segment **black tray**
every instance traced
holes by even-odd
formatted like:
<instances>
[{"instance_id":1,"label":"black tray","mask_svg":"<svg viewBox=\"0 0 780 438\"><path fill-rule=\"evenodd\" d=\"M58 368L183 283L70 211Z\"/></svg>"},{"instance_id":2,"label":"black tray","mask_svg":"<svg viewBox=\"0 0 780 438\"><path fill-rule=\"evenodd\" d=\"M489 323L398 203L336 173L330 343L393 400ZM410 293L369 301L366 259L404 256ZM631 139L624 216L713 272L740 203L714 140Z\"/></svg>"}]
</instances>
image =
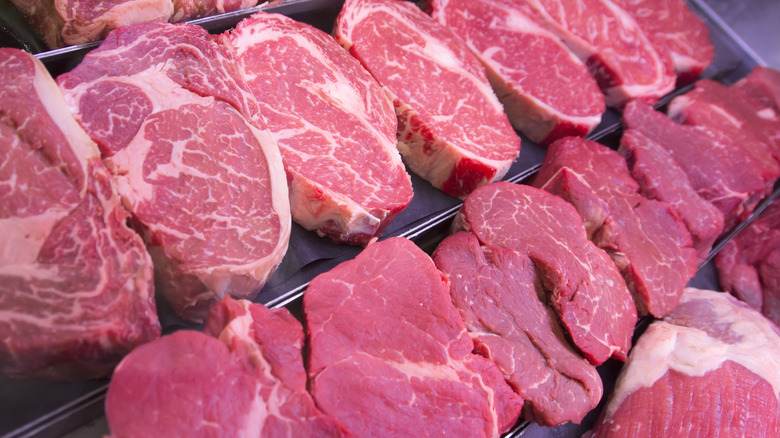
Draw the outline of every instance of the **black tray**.
<instances>
[{"instance_id":1,"label":"black tray","mask_svg":"<svg viewBox=\"0 0 780 438\"><path fill-rule=\"evenodd\" d=\"M96 380L74 383L55 383L36 379L12 380L0 375L0 432L3 438L37 436L60 436L103 416L103 403L108 380ZM295 314L300 315L301 297L309 281L315 276L356 255L361 248L333 244L293 224L289 249L277 271L255 300L271 307L287 306ZM461 205L461 201L443 194L413 174L414 200L385 230L385 236L400 236L409 238L429 253L446 236L452 219ZM745 76L761 61L734 33L731 29L700 0L688 0L691 7L708 22L716 52L715 61L702 75L729 84ZM262 6L192 21L215 33L229 29L242 19L261 9L284 14L329 32L344 0L290 0L281 5L267 8ZM7 38L0 40L3 44L20 45L33 52L43 47L26 22L5 0L0 0L0 31L11 34L14 40L6 44ZM98 42L49 51L39 51L35 54L55 76L72 69ZM513 182L525 182L538 170L546 151L524 137L520 155L504 178ZM568 424L554 428L547 428L524 422L517 425L507 436L577 436L592 426L601 408L597 408L586 417L582 425ZM621 131L620 114L608 108L600 124L588 138L615 148ZM161 299L157 308L165 334L183 328L199 328L175 317ZM707 259L689 285L710 289L718 289L715 271ZM618 361L611 360L598 368L605 386L603 404L611 390L621 365ZM660 101L661 106L690 87L675 91ZM710 257L741 228L741 226L716 245ZM93 433L107 432L103 423ZM648 320L643 320L638 327L637 333L641 332ZM776 188L773 198L780 194Z\"/></svg>"}]
</instances>

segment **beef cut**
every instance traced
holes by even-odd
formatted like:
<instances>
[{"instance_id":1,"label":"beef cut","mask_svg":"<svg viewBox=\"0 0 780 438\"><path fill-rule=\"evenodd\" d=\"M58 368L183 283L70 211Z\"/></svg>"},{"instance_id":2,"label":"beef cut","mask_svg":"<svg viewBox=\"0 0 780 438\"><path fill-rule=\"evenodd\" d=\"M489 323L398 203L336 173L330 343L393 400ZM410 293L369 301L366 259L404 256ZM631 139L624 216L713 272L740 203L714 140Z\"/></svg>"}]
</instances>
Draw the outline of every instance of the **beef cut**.
<instances>
[{"instance_id":1,"label":"beef cut","mask_svg":"<svg viewBox=\"0 0 780 438\"><path fill-rule=\"evenodd\" d=\"M692 185L700 196L714 205L724 214L724 230L729 231L739 222L747 218L761 199L771 192L772 187L779 174L776 167L771 161L757 161L752 154L746 152L725 135L704 131L695 127L678 124L664 114L641 102L631 102L626 108L623 114L623 121L627 128L636 130L666 150L687 175Z\"/></svg>"},{"instance_id":2,"label":"beef cut","mask_svg":"<svg viewBox=\"0 0 780 438\"><path fill-rule=\"evenodd\" d=\"M260 106L256 119L263 119L280 148L288 177L293 220L305 227L338 242L365 244L374 237L411 201L413 195L410 177L406 172L396 146L397 121L392 104L379 84L363 67L328 35L313 27L280 15L260 12L241 22L229 34L229 41L237 52L237 59Z\"/></svg>"},{"instance_id":3,"label":"beef cut","mask_svg":"<svg viewBox=\"0 0 780 438\"><path fill-rule=\"evenodd\" d=\"M611 0L520 0L530 13L535 15L538 21L556 35L578 56L585 62L606 96L606 105L622 108L629 100L638 98L652 103L674 89L676 79L670 54L665 48L653 46L634 18Z\"/></svg>"},{"instance_id":4,"label":"beef cut","mask_svg":"<svg viewBox=\"0 0 780 438\"><path fill-rule=\"evenodd\" d=\"M432 17L454 30L485 65L487 76L514 127L539 144L546 145L562 137L571 135L584 136L599 124L605 108L604 97L584 63L571 52L560 39L545 29L512 0L430 0L429 6Z\"/></svg>"},{"instance_id":5,"label":"beef cut","mask_svg":"<svg viewBox=\"0 0 780 438\"><path fill-rule=\"evenodd\" d=\"M612 356L624 360L631 344L631 338L637 319L636 309L628 289L615 265L607 254L588 240L583 222L576 209L562 198L532 187L504 182L498 182L480 188L467 198L455 219L454 230L472 231L483 245L503 247L528 254L540 274L547 301L551 304L574 343L591 363L599 365Z\"/></svg>"},{"instance_id":6,"label":"beef cut","mask_svg":"<svg viewBox=\"0 0 780 438\"><path fill-rule=\"evenodd\" d=\"M398 147L407 167L450 196L464 197L475 188L504 176L520 151L520 139L513 130L501 105L491 88L480 61L452 31L436 22L410 2L398 0L347 0L335 24L334 33L336 39L356 57L384 87L393 102L398 118Z\"/></svg>"},{"instance_id":7,"label":"beef cut","mask_svg":"<svg viewBox=\"0 0 780 438\"><path fill-rule=\"evenodd\" d=\"M639 194L639 185L631 176L624 158L617 152L595 142L576 137L569 137L557 141L551 145L533 184L563 198L574 206L582 217L589 237L610 255L622 274L632 294L639 314L644 315L649 313L656 317L663 317L675 307L684 287L697 270L698 260L690 235L673 206L665 202L647 199Z\"/></svg>"},{"instance_id":8,"label":"beef cut","mask_svg":"<svg viewBox=\"0 0 780 438\"><path fill-rule=\"evenodd\" d=\"M341 423L354 436L400 437L415 436L498 436L514 424L524 403L511 389L494 363L473 353L474 345L449 295L449 281L437 269L430 257L409 240L402 238L390 238L370 245L354 258L313 279L303 297L310 347L309 375L311 392L318 407Z\"/></svg>"},{"instance_id":9,"label":"beef cut","mask_svg":"<svg viewBox=\"0 0 780 438\"><path fill-rule=\"evenodd\" d=\"M155 264L156 283L179 316L196 321L202 320L210 306L224 296L253 297L278 265L287 248L291 226L286 178L277 146L264 127L248 121L257 111L257 104L246 85L231 52L198 25L141 24L114 31L72 71L57 78L70 110L101 149L106 166L113 174L124 204L132 211L134 221L142 232Z\"/></svg>"},{"instance_id":10,"label":"beef cut","mask_svg":"<svg viewBox=\"0 0 780 438\"><path fill-rule=\"evenodd\" d=\"M301 324L285 309L270 310L258 304L226 297L212 308L206 323L206 333L186 330L167 335L134 351L118 366L110 384L106 400L106 416L114 438L153 436L336 437L344 436L344 429L316 408L306 389L306 377L301 352L304 336Z\"/></svg>"},{"instance_id":11,"label":"beef cut","mask_svg":"<svg viewBox=\"0 0 780 438\"><path fill-rule=\"evenodd\" d=\"M170 19L171 22L179 22L187 20L249 8L258 4L258 0L168 0L173 2L174 8L174 12Z\"/></svg>"},{"instance_id":12,"label":"beef cut","mask_svg":"<svg viewBox=\"0 0 780 438\"><path fill-rule=\"evenodd\" d=\"M679 437L723 436L778 436L780 432L780 376L778 372L780 361L780 330L757 312L725 293L687 288L677 309L661 321L654 322L638 340L619 376L616 386L595 429L585 436L596 437L672 436Z\"/></svg>"},{"instance_id":13,"label":"beef cut","mask_svg":"<svg viewBox=\"0 0 780 438\"><path fill-rule=\"evenodd\" d=\"M728 241L715 258L719 281L722 288L761 312L780 327L780 266L780 201L775 200L752 222L732 239Z\"/></svg>"},{"instance_id":14,"label":"beef cut","mask_svg":"<svg viewBox=\"0 0 780 438\"><path fill-rule=\"evenodd\" d=\"M756 66L749 75L737 82L735 86L745 92L752 99L768 108L773 108L776 112L780 112L780 72L767 67Z\"/></svg>"},{"instance_id":15,"label":"beef cut","mask_svg":"<svg viewBox=\"0 0 780 438\"><path fill-rule=\"evenodd\" d=\"M597 405L603 392L601 380L595 368L576 352L567 340L554 312L540 301L541 285L533 264L527 255L503 247L481 246L473 233L458 232L442 241L433 254L434 263L451 281L450 291L453 302L458 309L475 344L475 350L496 363L514 390L525 400L523 414L524 418L546 426L555 426L569 421L578 422Z\"/></svg>"},{"instance_id":16,"label":"beef cut","mask_svg":"<svg viewBox=\"0 0 780 438\"><path fill-rule=\"evenodd\" d=\"M37 376L65 380L96 378L108 375L121 358L135 347L161 335L155 307L151 260L140 239L126 224L128 213L122 206L110 176L100 159L98 148L72 118L54 81L41 63L30 54L9 48L0 49L0 185L0 312L0 370L11 377Z\"/></svg>"},{"instance_id":17,"label":"beef cut","mask_svg":"<svg viewBox=\"0 0 780 438\"><path fill-rule=\"evenodd\" d=\"M657 48L659 52L666 52L670 53L677 76L677 86L686 85L696 80L712 62L714 58L714 47L710 39L710 33L707 24L689 8L684 0L613 0L615 4L629 12L647 36L652 45Z\"/></svg>"},{"instance_id":18,"label":"beef cut","mask_svg":"<svg viewBox=\"0 0 780 438\"><path fill-rule=\"evenodd\" d=\"M638 182L641 194L648 198L671 203L691 235L693 247L697 252L700 261L706 259L716 239L722 234L724 227L724 215L720 210L697 194L688 177L669 152L636 129L627 129L621 139L619 152L625 157L633 178Z\"/></svg>"}]
</instances>

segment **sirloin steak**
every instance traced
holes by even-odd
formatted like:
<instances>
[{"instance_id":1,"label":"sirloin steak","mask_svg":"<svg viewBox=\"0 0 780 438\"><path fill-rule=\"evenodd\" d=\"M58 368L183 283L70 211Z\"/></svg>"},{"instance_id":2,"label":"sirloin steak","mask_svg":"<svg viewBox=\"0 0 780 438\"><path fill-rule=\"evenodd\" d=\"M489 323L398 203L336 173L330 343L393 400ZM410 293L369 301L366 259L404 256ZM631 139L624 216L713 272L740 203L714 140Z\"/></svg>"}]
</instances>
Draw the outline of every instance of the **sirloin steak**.
<instances>
[{"instance_id":1,"label":"sirloin steak","mask_svg":"<svg viewBox=\"0 0 780 438\"><path fill-rule=\"evenodd\" d=\"M462 198L479 186L502 178L519 153L521 141L512 128L486 77L484 67L457 35L428 16L410 2L397 0L347 0L336 22L334 34L338 42L360 61L383 86L392 99L398 118L398 148L409 168L448 195Z\"/></svg>"},{"instance_id":2,"label":"sirloin steak","mask_svg":"<svg viewBox=\"0 0 780 438\"><path fill-rule=\"evenodd\" d=\"M583 218L588 235L595 244L607 252L621 272L633 296L639 314L663 317L675 307L684 287L696 272L698 261L690 235L673 206L665 202L647 199L639 194L639 185L631 176L624 158L615 151L595 142L576 137L569 137L557 141L551 145L534 181L535 186L561 197L572 204Z\"/></svg>"},{"instance_id":3,"label":"sirloin steak","mask_svg":"<svg viewBox=\"0 0 780 438\"><path fill-rule=\"evenodd\" d=\"M430 0L428 4L432 17L456 32L485 65L487 76L514 127L524 133L534 142L546 145L562 137L570 135L584 136L599 124L605 108L604 97L585 65L554 35L535 22L512 0Z\"/></svg>"},{"instance_id":4,"label":"sirloin steak","mask_svg":"<svg viewBox=\"0 0 780 438\"><path fill-rule=\"evenodd\" d=\"M569 421L578 422L598 404L603 392L601 380L595 368L572 349L553 311L540 301L537 291L541 292L541 285L529 256L503 247L480 246L478 239L471 233L459 232L444 239L434 252L433 259L438 268L450 278L452 301L461 314L478 353L494 361L499 367L510 385L525 400L523 418L547 426L555 426Z\"/></svg>"},{"instance_id":5,"label":"sirloin steak","mask_svg":"<svg viewBox=\"0 0 780 438\"><path fill-rule=\"evenodd\" d=\"M411 182L396 147L397 120L391 103L380 85L363 67L328 35L313 27L280 15L260 12L242 21L230 32L228 40L237 52L237 59L260 106L260 113L254 118L264 120L280 149L288 178L293 219L305 228L338 242L365 244L374 237L411 201L413 195Z\"/></svg>"},{"instance_id":6,"label":"sirloin steak","mask_svg":"<svg viewBox=\"0 0 780 438\"><path fill-rule=\"evenodd\" d=\"M0 49L0 152L3 158L0 165L0 369L11 377L36 376L67 380L96 378L108 375L121 358L135 347L161 335L155 307L151 260L140 238L126 225L127 211L123 208L96 146L71 116L55 83L43 65L31 55L16 49Z\"/></svg>"},{"instance_id":7,"label":"sirloin steak","mask_svg":"<svg viewBox=\"0 0 780 438\"><path fill-rule=\"evenodd\" d=\"M619 376L616 386L594 431L586 435L590 437L617 437L662 436L687 437L717 436L772 437L780 436L780 330L757 312L725 293L686 288L677 309L661 321L654 322L638 340Z\"/></svg>"},{"instance_id":8,"label":"sirloin steak","mask_svg":"<svg viewBox=\"0 0 780 438\"><path fill-rule=\"evenodd\" d=\"M378 437L445 436L497 437L515 423L524 402L505 383L500 370L489 360L472 353L474 345L449 295L449 282L437 269L430 258L412 242L403 238L391 238L368 245L355 259L343 263L313 279L304 295L303 301L311 352L309 364L310 389L318 407L341 423L354 436Z\"/></svg>"},{"instance_id":9,"label":"sirloin steak","mask_svg":"<svg viewBox=\"0 0 780 438\"><path fill-rule=\"evenodd\" d=\"M243 80L231 52L199 26L176 24L141 24L116 30L74 70L57 78L72 113L101 148L106 165L113 174L125 205L130 209L137 226L141 229L155 264L156 284L180 317L201 322L209 307L227 293L235 297L254 297L282 259L287 247L291 226L286 178L277 146L267 132L247 119L257 113L257 104Z\"/></svg>"},{"instance_id":10,"label":"sirloin steak","mask_svg":"<svg viewBox=\"0 0 780 438\"><path fill-rule=\"evenodd\" d=\"M630 293L618 270L607 254L588 240L582 219L574 207L561 198L536 188L505 182L498 182L479 188L467 198L455 219L454 230L472 231L483 245L506 247L529 255L540 274L543 287L549 296L545 299L554 309L575 344L590 362L599 365L611 356L624 360L631 345L631 338L637 319L637 313Z\"/></svg>"},{"instance_id":11,"label":"sirloin steak","mask_svg":"<svg viewBox=\"0 0 780 438\"><path fill-rule=\"evenodd\" d=\"M106 400L106 415L114 438L165 436L287 437L341 437L345 433L341 427L318 410L306 390L306 377L301 352L304 336L301 324L285 309L270 310L259 304L226 297L213 307L206 321L206 333L186 330L167 335L136 350L119 365L110 384Z\"/></svg>"}]
</instances>

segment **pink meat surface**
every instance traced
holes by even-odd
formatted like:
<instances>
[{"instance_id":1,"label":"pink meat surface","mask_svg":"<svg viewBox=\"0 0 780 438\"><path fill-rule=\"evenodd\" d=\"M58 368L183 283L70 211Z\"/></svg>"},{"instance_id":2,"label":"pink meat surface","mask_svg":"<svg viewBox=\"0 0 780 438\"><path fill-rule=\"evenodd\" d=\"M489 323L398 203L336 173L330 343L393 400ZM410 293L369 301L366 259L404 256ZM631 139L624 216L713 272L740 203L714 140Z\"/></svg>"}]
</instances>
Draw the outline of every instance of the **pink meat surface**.
<instances>
[{"instance_id":1,"label":"pink meat surface","mask_svg":"<svg viewBox=\"0 0 780 438\"><path fill-rule=\"evenodd\" d=\"M503 247L528 254L540 273L543 287L547 294L545 300L551 304L575 344L591 363L599 365L612 356L624 360L631 345L631 336L637 320L637 313L630 293L618 270L608 255L588 240L582 219L576 209L562 198L532 187L500 181L481 188L468 197L455 220L454 229L472 231L483 245Z\"/></svg>"},{"instance_id":2,"label":"pink meat surface","mask_svg":"<svg viewBox=\"0 0 780 438\"><path fill-rule=\"evenodd\" d=\"M413 195L411 182L396 147L397 120L392 104L379 84L363 67L328 35L313 27L280 15L260 12L241 22L229 35L230 44L238 53L237 59L260 106L260 112L255 115L256 120L263 120L280 148L288 178L293 219L301 225L337 242L364 244L377 235L409 204Z\"/></svg>"},{"instance_id":3,"label":"pink meat surface","mask_svg":"<svg viewBox=\"0 0 780 438\"><path fill-rule=\"evenodd\" d=\"M398 118L398 147L408 167L433 185L451 196L463 197L480 186L503 177L520 151L520 139L513 130L501 105L491 88L481 63L456 34L431 18L410 2L395 0L346 0L333 31L337 41L350 51L384 87L393 102Z\"/></svg>"},{"instance_id":4,"label":"pink meat surface","mask_svg":"<svg viewBox=\"0 0 780 438\"><path fill-rule=\"evenodd\" d=\"M127 211L123 208L96 146L70 115L55 83L43 65L30 54L9 48L0 50L0 152L3 158L0 170L0 315L0 370L13 377L36 376L66 380L96 378L108 375L121 358L135 347L159 336L160 328L155 307L151 260L140 238L126 225Z\"/></svg>"},{"instance_id":5,"label":"pink meat surface","mask_svg":"<svg viewBox=\"0 0 780 438\"><path fill-rule=\"evenodd\" d=\"M587 68L556 36L538 24L516 2L509 0L430 0L431 16L456 32L479 58L485 66L488 79L502 103L512 125L538 144L546 145L562 137L572 135L584 136L599 124L605 108L604 97Z\"/></svg>"},{"instance_id":6,"label":"pink meat surface","mask_svg":"<svg viewBox=\"0 0 780 438\"><path fill-rule=\"evenodd\" d=\"M430 257L406 238L391 238L370 245L354 259L343 263L312 280L303 298L311 352L309 364L310 388L317 406L342 424L355 436L398 436L463 435L496 437L514 425L524 402L511 389L494 363L473 353L474 345L449 295L449 282L437 269Z\"/></svg>"}]
</instances>

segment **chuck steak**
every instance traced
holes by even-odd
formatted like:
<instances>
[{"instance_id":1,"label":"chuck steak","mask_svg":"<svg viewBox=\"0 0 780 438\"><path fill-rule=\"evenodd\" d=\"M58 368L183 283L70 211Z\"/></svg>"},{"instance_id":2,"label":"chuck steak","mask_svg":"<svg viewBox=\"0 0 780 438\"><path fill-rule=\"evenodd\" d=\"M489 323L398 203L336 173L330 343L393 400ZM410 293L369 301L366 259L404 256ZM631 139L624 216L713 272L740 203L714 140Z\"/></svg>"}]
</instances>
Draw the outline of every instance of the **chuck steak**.
<instances>
[{"instance_id":1,"label":"chuck steak","mask_svg":"<svg viewBox=\"0 0 780 438\"><path fill-rule=\"evenodd\" d=\"M449 295L449 282L437 269L430 258L412 242L403 238L391 238L370 245L354 258L313 279L303 297L311 352L309 364L310 388L318 407L341 423L354 436L400 437L413 436L496 436L506 431L515 423L523 403L505 382L500 370L487 359L472 353L474 345Z\"/></svg>"},{"instance_id":2,"label":"chuck steak","mask_svg":"<svg viewBox=\"0 0 780 438\"><path fill-rule=\"evenodd\" d=\"M574 207L561 198L536 188L505 182L498 182L479 188L467 198L455 219L454 230L473 231L482 245L499 246L528 254L539 272L549 301L575 344L590 362L598 366L612 356L624 360L631 344L631 338L637 319L636 309L628 289L615 265L607 254L588 240L582 219Z\"/></svg>"},{"instance_id":3,"label":"chuck steak","mask_svg":"<svg viewBox=\"0 0 780 438\"><path fill-rule=\"evenodd\" d=\"M553 311L541 302L537 292L541 292L541 285L533 264L527 255L502 247L480 246L478 239L471 233L460 232L446 238L435 250L433 259L439 269L450 278L452 301L458 309L475 344L475 350L496 363L514 390L525 399L523 417L546 426L554 426L570 421L579 423L585 415L597 405L602 395L602 384L596 369L577 353L565 338L564 333Z\"/></svg>"},{"instance_id":4,"label":"chuck steak","mask_svg":"<svg viewBox=\"0 0 780 438\"><path fill-rule=\"evenodd\" d=\"M108 375L121 358L135 347L159 336L160 328L155 307L151 260L140 239L126 224L128 213L122 206L109 174L100 159L98 148L72 118L54 81L41 63L31 55L14 49L0 49L0 173L0 315L0 370L12 377L37 376L68 380L96 378Z\"/></svg>"},{"instance_id":5,"label":"chuck steak","mask_svg":"<svg viewBox=\"0 0 780 438\"><path fill-rule=\"evenodd\" d=\"M535 22L514 0L430 0L429 5L433 18L454 30L485 65L488 79L502 103L512 125L538 144L546 145L562 137L570 135L584 136L599 124L605 108L604 97L585 65L554 35Z\"/></svg>"},{"instance_id":6,"label":"chuck steak","mask_svg":"<svg viewBox=\"0 0 780 438\"><path fill-rule=\"evenodd\" d=\"M697 252L700 261L706 259L715 241L723 233L724 223L724 215L720 210L697 194L687 176L667 150L634 128L625 131L622 137L619 152L625 157L633 178L638 182L641 194L650 199L654 199L672 204L691 235L693 247Z\"/></svg>"},{"instance_id":7,"label":"chuck steak","mask_svg":"<svg viewBox=\"0 0 780 438\"><path fill-rule=\"evenodd\" d=\"M631 15L615 4L613 0L522 0L518 3L526 5L542 24L564 41L570 49L585 62L606 96L606 105L622 108L629 100L638 98L652 103L675 88L675 75L670 53L661 47L654 47Z\"/></svg>"},{"instance_id":8,"label":"chuck steak","mask_svg":"<svg viewBox=\"0 0 780 438\"><path fill-rule=\"evenodd\" d=\"M647 36L652 45L657 48L659 52L666 52L670 53L677 76L677 85L682 86L690 83L697 79L712 62L714 58L714 47L710 39L710 33L707 24L690 9L684 0L613 0L615 4L629 12Z\"/></svg>"},{"instance_id":9,"label":"chuck steak","mask_svg":"<svg viewBox=\"0 0 780 438\"><path fill-rule=\"evenodd\" d=\"M588 234L595 243L609 254L621 272L632 294L639 314L651 314L658 318L664 316L675 307L684 287L696 271L698 262L690 235L671 204L645 198L638 193L639 186L632 178L624 158L616 152L600 144L577 137L569 137L557 141L550 146L535 180L534 185L561 197L574 205L584 221Z\"/></svg>"},{"instance_id":10,"label":"chuck steak","mask_svg":"<svg viewBox=\"0 0 780 438\"><path fill-rule=\"evenodd\" d=\"M433 185L451 196L463 197L479 186L503 177L520 151L520 139L513 130L485 75L484 67L457 35L431 18L410 2L398 0L347 0L336 22L334 33L336 39L356 57L384 87L393 102L398 118L398 148L408 167Z\"/></svg>"},{"instance_id":11,"label":"chuck steak","mask_svg":"<svg viewBox=\"0 0 780 438\"><path fill-rule=\"evenodd\" d=\"M715 262L721 287L760 311L780 327L780 282L778 278L780 274L780 208L780 201L775 200L754 221L728 242L715 257Z\"/></svg>"},{"instance_id":12,"label":"chuck steak","mask_svg":"<svg viewBox=\"0 0 780 438\"><path fill-rule=\"evenodd\" d=\"M725 135L713 137L695 127L678 124L662 113L655 111L648 105L641 102L631 102L626 108L623 114L623 120L627 128L636 130L666 150L687 175L692 185L700 196L714 205L724 214L724 229L728 231L741 221L747 218L761 199L771 192L772 185L778 176L776 162L757 162L752 155L747 153Z\"/></svg>"},{"instance_id":13,"label":"chuck steak","mask_svg":"<svg viewBox=\"0 0 780 438\"><path fill-rule=\"evenodd\" d=\"M256 119L263 119L280 148L288 177L293 220L305 227L338 242L364 244L377 235L411 200L413 195L411 182L396 147L397 120L391 102L379 84L363 67L328 35L315 28L280 15L260 12L241 22L230 32L229 41L237 52L237 59L260 106Z\"/></svg>"},{"instance_id":14,"label":"chuck steak","mask_svg":"<svg viewBox=\"0 0 780 438\"><path fill-rule=\"evenodd\" d=\"M757 312L727 294L688 288L684 293L677 309L661 321L654 322L639 339L618 379L616 388L609 400L595 429L587 436L598 437L673 436L677 437L732 436L780 436L780 375L777 370L780 359L780 330Z\"/></svg>"},{"instance_id":15,"label":"chuck steak","mask_svg":"<svg viewBox=\"0 0 780 438\"><path fill-rule=\"evenodd\" d=\"M341 437L345 431L316 408L311 397L306 391L306 377L301 352L304 334L301 324L285 309L270 310L245 300L235 301L227 296L212 308L206 323L206 333L186 330L167 335L134 351L118 366L110 384L106 400L106 413L110 429L115 437L170 436L320 437Z\"/></svg>"},{"instance_id":16,"label":"chuck steak","mask_svg":"<svg viewBox=\"0 0 780 438\"><path fill-rule=\"evenodd\" d=\"M114 31L72 71L57 78L72 113L101 148L106 165L113 174L125 205L131 210L135 223L142 231L155 264L156 282L176 313L186 319L201 321L210 306L227 293L235 297L253 297L278 265L286 250L291 226L286 178L277 146L267 132L247 119L257 113L257 104L246 85L231 52L197 25L141 24Z\"/></svg>"}]
</instances>

